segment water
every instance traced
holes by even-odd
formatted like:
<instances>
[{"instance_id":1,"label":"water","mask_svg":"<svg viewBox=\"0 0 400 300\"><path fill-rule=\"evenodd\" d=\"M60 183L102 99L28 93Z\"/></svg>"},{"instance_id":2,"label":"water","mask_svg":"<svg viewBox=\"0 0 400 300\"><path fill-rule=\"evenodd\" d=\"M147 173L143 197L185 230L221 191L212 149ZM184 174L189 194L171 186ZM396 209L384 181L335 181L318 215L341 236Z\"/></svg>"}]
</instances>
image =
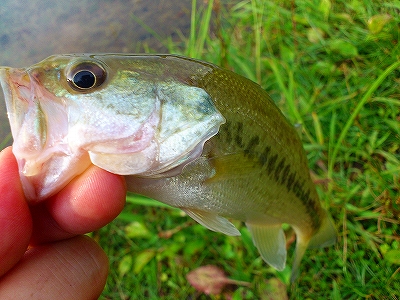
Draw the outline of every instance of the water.
<instances>
[{"instance_id":1,"label":"water","mask_svg":"<svg viewBox=\"0 0 400 300\"><path fill-rule=\"evenodd\" d=\"M189 32L190 20L191 0L71 0L67 1L19 0L3 0L0 9L0 65L16 67L27 67L53 54L92 52L129 52L134 53L143 52L143 44L147 44L151 48L160 53L167 50L160 41L142 27L136 20L138 18L160 35L165 40L169 37L177 39L179 31L185 35ZM2 92L0 98L0 144L10 131L7 118L5 105Z\"/></svg>"}]
</instances>

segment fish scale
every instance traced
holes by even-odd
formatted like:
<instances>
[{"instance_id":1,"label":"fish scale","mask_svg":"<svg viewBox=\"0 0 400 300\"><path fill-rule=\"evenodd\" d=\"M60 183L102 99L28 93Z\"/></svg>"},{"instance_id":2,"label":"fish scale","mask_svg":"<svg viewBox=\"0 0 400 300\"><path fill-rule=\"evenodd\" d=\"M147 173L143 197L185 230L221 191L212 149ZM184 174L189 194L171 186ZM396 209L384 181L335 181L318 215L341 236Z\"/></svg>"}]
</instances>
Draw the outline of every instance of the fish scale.
<instances>
[{"instance_id":1,"label":"fish scale","mask_svg":"<svg viewBox=\"0 0 400 300\"><path fill-rule=\"evenodd\" d=\"M326 210L322 208L314 185L310 177L306 156L297 132L262 88L255 83L235 73L206 62L173 55L94 54L54 55L27 69L0 68L0 79L4 92L14 140L13 150L19 164L21 179L28 200L33 203L44 200L61 189L88 166L88 153L92 163L106 170L125 175L128 190L148 196L181 209L198 222L211 230L231 235L241 234L227 218L234 218L245 222L263 259L276 269L281 270L285 267L287 251L282 222L292 225L297 237L295 256L292 267L292 281L296 278L301 259L308 246L327 246L333 244L336 238L335 228ZM40 107L40 126L33 131L28 129L38 123L36 107ZM80 87L82 75L95 77ZM29 153L28 141L34 141L39 144ZM60 119L58 123L51 113L56 111ZM23 172L28 167L29 174Z\"/></svg>"}]
</instances>

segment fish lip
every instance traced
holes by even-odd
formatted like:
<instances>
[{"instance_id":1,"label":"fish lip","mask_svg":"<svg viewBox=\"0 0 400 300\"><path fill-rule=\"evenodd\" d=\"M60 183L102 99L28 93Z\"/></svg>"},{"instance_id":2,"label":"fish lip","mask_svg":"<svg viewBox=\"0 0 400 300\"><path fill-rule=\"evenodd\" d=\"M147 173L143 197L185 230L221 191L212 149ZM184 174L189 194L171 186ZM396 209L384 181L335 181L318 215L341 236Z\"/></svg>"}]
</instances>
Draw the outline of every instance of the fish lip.
<instances>
[{"instance_id":1,"label":"fish lip","mask_svg":"<svg viewBox=\"0 0 400 300\"><path fill-rule=\"evenodd\" d=\"M8 67L0 67L0 85L2 89L4 95L4 99L7 107L7 112L9 112L9 107L12 100L12 97L11 86L9 83L10 74L9 73L10 68Z\"/></svg>"},{"instance_id":2,"label":"fish lip","mask_svg":"<svg viewBox=\"0 0 400 300\"><path fill-rule=\"evenodd\" d=\"M29 105L32 101L32 79L27 70L14 68L5 67L0 69L0 80L3 91L9 120L12 134L15 142L21 129L23 126L25 116L29 109Z\"/></svg>"},{"instance_id":3,"label":"fish lip","mask_svg":"<svg viewBox=\"0 0 400 300\"><path fill-rule=\"evenodd\" d=\"M18 104L16 103L15 98L25 103L28 103L30 98L29 93L31 89L31 80L29 74L23 69L19 69L7 67L0 67L0 84L2 88L8 116L13 137L15 138L18 133L21 126L22 120L17 116L19 115L22 117L23 114L19 114L15 111ZM18 75L18 80L14 79L15 75ZM26 111L22 112L25 113Z\"/></svg>"}]
</instances>

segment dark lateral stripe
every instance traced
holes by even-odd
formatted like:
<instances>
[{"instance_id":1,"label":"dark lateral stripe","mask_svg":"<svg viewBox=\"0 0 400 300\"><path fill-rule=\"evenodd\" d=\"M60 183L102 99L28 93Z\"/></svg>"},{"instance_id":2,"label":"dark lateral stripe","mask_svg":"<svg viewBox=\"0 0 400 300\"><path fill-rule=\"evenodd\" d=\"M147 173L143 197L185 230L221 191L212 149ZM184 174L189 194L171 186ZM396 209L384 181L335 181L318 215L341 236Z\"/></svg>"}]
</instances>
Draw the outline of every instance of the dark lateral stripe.
<instances>
[{"instance_id":1,"label":"dark lateral stripe","mask_svg":"<svg viewBox=\"0 0 400 300\"><path fill-rule=\"evenodd\" d=\"M284 158L279 159L279 155L273 152L270 146L266 146L261 152L256 152L255 147L260 144L259 136L253 136L249 141L244 151L245 156L251 159L258 158L257 162L265 172L267 176L272 177L279 184L285 186L288 192L293 192L296 196L310 213L310 217L312 222L312 226L316 229L320 227L320 219L317 213L319 209L319 204L316 199L312 199L310 190L305 187L305 182L300 180L296 172L292 171L290 165L286 163Z\"/></svg>"},{"instance_id":2,"label":"dark lateral stripe","mask_svg":"<svg viewBox=\"0 0 400 300\"><path fill-rule=\"evenodd\" d=\"M293 192L303 205L309 213L311 220L313 228L318 229L320 226L320 219L318 213L319 208L319 204L316 199L312 199L310 195L311 193L309 189L305 187L305 182L300 180L295 171L291 171L290 165L286 164L285 160L282 158L277 164L277 155L270 155L270 157L266 163L266 167L265 170L268 176L272 176L275 181L279 184L285 186L288 192Z\"/></svg>"},{"instance_id":3,"label":"dark lateral stripe","mask_svg":"<svg viewBox=\"0 0 400 300\"><path fill-rule=\"evenodd\" d=\"M290 166L284 164L284 165L283 169L281 173L281 177L279 182L282 186L283 184L284 186L286 179L288 179L289 174L290 170ZM287 187L289 190L288 184Z\"/></svg>"},{"instance_id":4,"label":"dark lateral stripe","mask_svg":"<svg viewBox=\"0 0 400 300\"><path fill-rule=\"evenodd\" d=\"M233 139L232 136L231 127L232 125L230 121L226 121L226 123L222 126L221 126L220 130L220 134L223 138L227 144L231 144Z\"/></svg>"},{"instance_id":5,"label":"dark lateral stripe","mask_svg":"<svg viewBox=\"0 0 400 300\"><path fill-rule=\"evenodd\" d=\"M247 146L244 150L245 155L251 157L249 158L254 158L255 154L256 156L255 148L259 143L259 137L257 136L255 136L251 138Z\"/></svg>"},{"instance_id":6,"label":"dark lateral stripe","mask_svg":"<svg viewBox=\"0 0 400 300\"><path fill-rule=\"evenodd\" d=\"M261 166L263 166L267 163L268 159L268 157L271 151L271 147L269 146L267 146L264 150L259 156L259 157L258 161Z\"/></svg>"},{"instance_id":7,"label":"dark lateral stripe","mask_svg":"<svg viewBox=\"0 0 400 300\"><path fill-rule=\"evenodd\" d=\"M244 146L243 141L243 124L242 122L238 122L237 125L237 129L235 137L235 141L237 145L241 148L245 147Z\"/></svg>"},{"instance_id":8,"label":"dark lateral stripe","mask_svg":"<svg viewBox=\"0 0 400 300\"><path fill-rule=\"evenodd\" d=\"M281 179L281 174L284 169L285 163L284 164L284 160L283 157L277 165L275 169L274 176L277 182L280 183L282 178Z\"/></svg>"},{"instance_id":9,"label":"dark lateral stripe","mask_svg":"<svg viewBox=\"0 0 400 300\"><path fill-rule=\"evenodd\" d=\"M286 187L287 192L291 192L298 198L309 213L313 228L318 229L320 226L321 221L317 212L319 211L319 203L317 199L312 199L310 190L305 187L305 182L300 180L298 174L292 170L291 166L287 164L284 157L280 158L279 153L275 153L271 146L266 145L262 150L260 149L262 142L257 135L247 138L248 142L245 144L243 137L244 133L243 128L243 123L239 122L234 124L227 122L221 129L222 138L229 144L233 144L242 149L245 157L252 160L256 161L268 177L272 177L276 183Z\"/></svg>"},{"instance_id":10,"label":"dark lateral stripe","mask_svg":"<svg viewBox=\"0 0 400 300\"><path fill-rule=\"evenodd\" d=\"M279 155L275 154L269 157L266 166L267 164L267 171L270 175L271 174L273 173L275 169L276 163L278 156ZM276 178L275 179L277 182Z\"/></svg>"}]
</instances>

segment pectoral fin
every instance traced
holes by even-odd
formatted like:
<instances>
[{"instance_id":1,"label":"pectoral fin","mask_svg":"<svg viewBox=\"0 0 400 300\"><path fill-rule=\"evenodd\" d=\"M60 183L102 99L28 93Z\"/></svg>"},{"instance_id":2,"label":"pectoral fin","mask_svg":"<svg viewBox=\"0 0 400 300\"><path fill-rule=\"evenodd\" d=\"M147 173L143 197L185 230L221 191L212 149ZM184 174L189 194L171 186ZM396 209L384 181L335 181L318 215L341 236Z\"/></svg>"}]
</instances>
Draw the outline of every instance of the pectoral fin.
<instances>
[{"instance_id":1,"label":"pectoral fin","mask_svg":"<svg viewBox=\"0 0 400 300\"><path fill-rule=\"evenodd\" d=\"M277 225L260 225L256 224L246 223L246 224L252 235L253 240L254 244L258 249L262 257L265 261L276 269L282 271L285 267L287 254L286 247L286 241L284 233L281 224Z\"/></svg>"},{"instance_id":2,"label":"pectoral fin","mask_svg":"<svg viewBox=\"0 0 400 300\"><path fill-rule=\"evenodd\" d=\"M213 183L226 180L246 177L252 172L256 170L254 162L250 160L244 158L242 153L232 153L234 154L229 154L218 156L213 157L208 160L213 167L215 173L212 177L206 180L206 183Z\"/></svg>"},{"instance_id":3,"label":"pectoral fin","mask_svg":"<svg viewBox=\"0 0 400 300\"><path fill-rule=\"evenodd\" d=\"M199 210L185 208L181 208L183 211L196 221L210 230L223 233L227 235L234 236L240 236L241 234L233 224L225 218L218 215L217 214Z\"/></svg>"}]
</instances>

